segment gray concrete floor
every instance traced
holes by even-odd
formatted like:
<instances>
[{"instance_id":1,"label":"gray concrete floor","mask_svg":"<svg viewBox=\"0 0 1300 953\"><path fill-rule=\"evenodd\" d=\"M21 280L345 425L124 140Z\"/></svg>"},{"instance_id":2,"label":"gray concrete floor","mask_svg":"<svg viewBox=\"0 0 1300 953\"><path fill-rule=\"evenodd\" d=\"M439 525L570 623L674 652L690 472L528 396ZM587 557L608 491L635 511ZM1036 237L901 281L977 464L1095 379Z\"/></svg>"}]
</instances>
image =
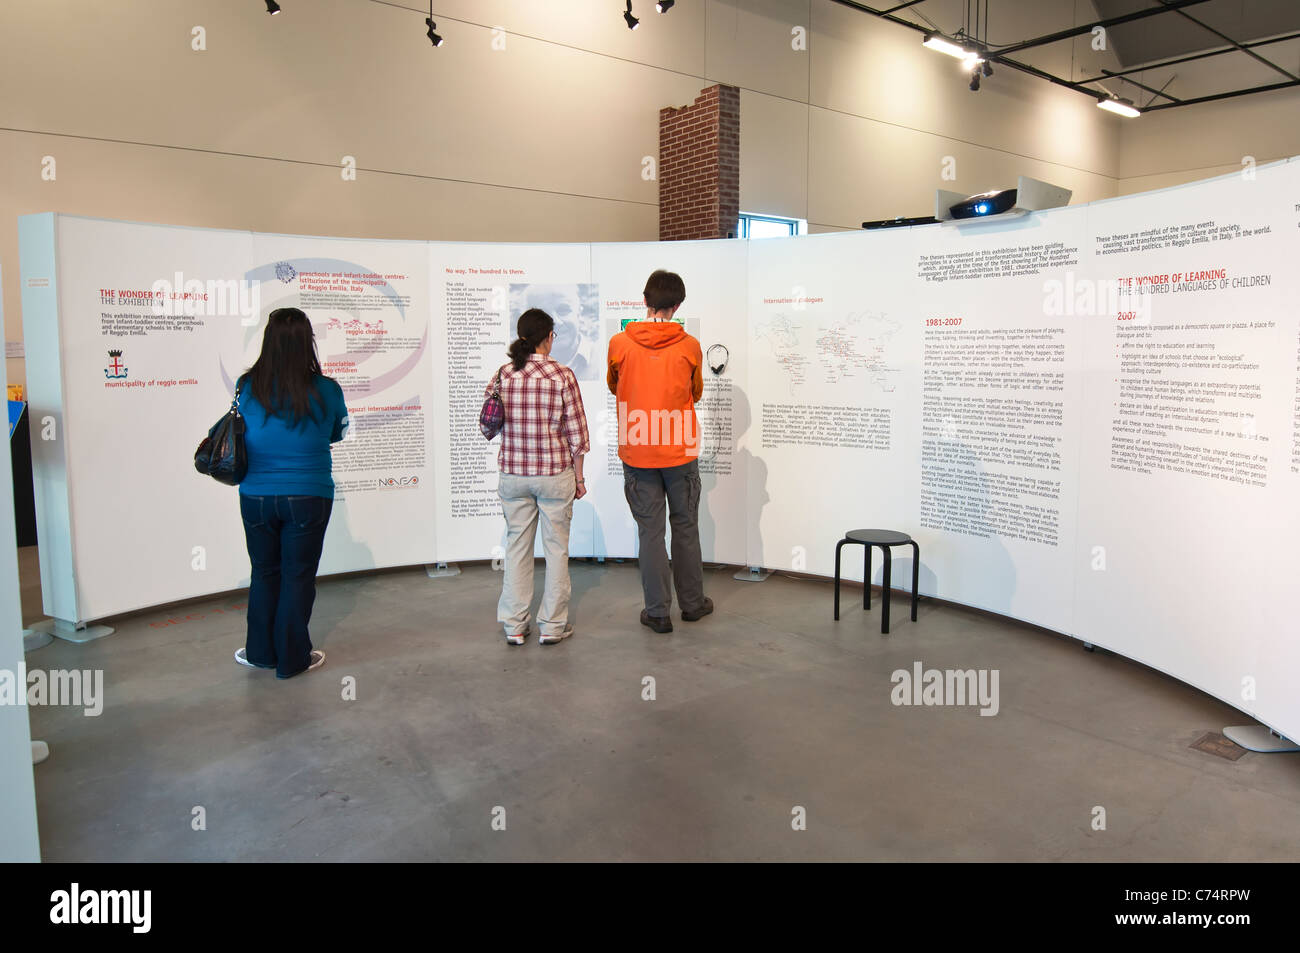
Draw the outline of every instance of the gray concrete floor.
<instances>
[{"instance_id":1,"label":"gray concrete floor","mask_svg":"<svg viewBox=\"0 0 1300 953\"><path fill-rule=\"evenodd\" d=\"M58 641L27 656L29 668L103 669L107 704L98 718L67 708L32 708L33 735L51 744L51 759L36 769L42 848L46 861L677 860L1294 860L1300 853L1300 756L1248 754L1234 763L1187 747L1203 733L1246 720L1241 714L1190 687L1113 655L1084 653L1078 643L969 610L923 601L915 624L896 598L890 635L879 633L879 606L862 613L859 590L848 590L842 621L832 622L829 583L776 576L761 584L734 581L731 568L705 574L716 614L662 637L639 625L640 588L635 564L573 562L575 637L557 646L507 647L494 621L500 576L485 565L471 565L456 579L429 580L421 568L321 580L312 630L328 659L322 670L282 682L231 660L243 640L242 593L122 616L112 637L80 646ZM1002 710L991 718L970 707L895 707L890 674L919 660L927 667L999 669ZM22 550L24 621L41 619L36 551ZM343 700L343 678L355 678L356 701ZM806 811L806 831L792 830L794 808ZM1092 829L1095 806L1105 808L1106 830ZM204 808L207 830L192 829L195 807ZM655 701L642 700L645 677L655 679Z\"/></svg>"}]
</instances>

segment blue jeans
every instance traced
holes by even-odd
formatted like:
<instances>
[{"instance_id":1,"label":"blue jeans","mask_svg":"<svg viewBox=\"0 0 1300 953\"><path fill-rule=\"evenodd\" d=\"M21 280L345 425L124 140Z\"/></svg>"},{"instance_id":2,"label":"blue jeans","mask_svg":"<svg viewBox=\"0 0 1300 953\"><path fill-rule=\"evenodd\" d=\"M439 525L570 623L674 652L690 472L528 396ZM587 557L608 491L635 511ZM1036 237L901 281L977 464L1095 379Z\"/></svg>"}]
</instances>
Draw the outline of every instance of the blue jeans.
<instances>
[{"instance_id":1,"label":"blue jeans","mask_svg":"<svg viewBox=\"0 0 1300 953\"><path fill-rule=\"evenodd\" d=\"M276 669L279 678L288 678L308 668L312 649L308 628L315 597L315 580L333 500L315 496L241 496L240 503L251 567L248 603L246 657L255 666Z\"/></svg>"}]
</instances>

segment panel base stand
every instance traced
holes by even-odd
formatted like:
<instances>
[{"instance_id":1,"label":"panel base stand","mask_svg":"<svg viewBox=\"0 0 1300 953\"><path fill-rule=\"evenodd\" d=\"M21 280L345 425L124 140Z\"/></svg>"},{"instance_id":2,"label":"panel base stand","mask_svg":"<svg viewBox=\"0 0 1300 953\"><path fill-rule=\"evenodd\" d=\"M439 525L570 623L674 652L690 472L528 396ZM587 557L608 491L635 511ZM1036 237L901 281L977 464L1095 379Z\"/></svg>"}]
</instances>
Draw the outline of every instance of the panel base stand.
<instances>
[{"instance_id":1,"label":"panel base stand","mask_svg":"<svg viewBox=\"0 0 1300 953\"><path fill-rule=\"evenodd\" d=\"M755 582L760 582L764 581L771 575L771 571L765 571L761 567L751 566L746 569L742 569L734 574L733 578L740 581Z\"/></svg>"},{"instance_id":2,"label":"panel base stand","mask_svg":"<svg viewBox=\"0 0 1300 953\"><path fill-rule=\"evenodd\" d=\"M112 634L115 630L110 626L99 624L91 624L83 623L79 625L59 619L47 619L30 626L32 632L51 635L66 641L78 644L85 643Z\"/></svg>"},{"instance_id":3,"label":"panel base stand","mask_svg":"<svg viewBox=\"0 0 1300 953\"><path fill-rule=\"evenodd\" d=\"M461 570L457 564L449 564L445 562L439 562L435 564L427 564L425 568L428 578L447 578L457 576L461 574Z\"/></svg>"},{"instance_id":4,"label":"panel base stand","mask_svg":"<svg viewBox=\"0 0 1300 953\"><path fill-rule=\"evenodd\" d=\"M30 652L44 647L53 641L53 637L45 632L38 632L28 628L22 629L24 653Z\"/></svg>"},{"instance_id":5,"label":"panel base stand","mask_svg":"<svg viewBox=\"0 0 1300 953\"><path fill-rule=\"evenodd\" d=\"M40 741L31 741L31 748L32 764L35 765L45 761L49 756L49 748L46 742Z\"/></svg>"},{"instance_id":6,"label":"panel base stand","mask_svg":"<svg viewBox=\"0 0 1300 953\"><path fill-rule=\"evenodd\" d=\"M1251 751L1265 753L1300 752L1300 745L1262 725L1224 727L1223 732L1224 736L1238 745Z\"/></svg>"}]
</instances>

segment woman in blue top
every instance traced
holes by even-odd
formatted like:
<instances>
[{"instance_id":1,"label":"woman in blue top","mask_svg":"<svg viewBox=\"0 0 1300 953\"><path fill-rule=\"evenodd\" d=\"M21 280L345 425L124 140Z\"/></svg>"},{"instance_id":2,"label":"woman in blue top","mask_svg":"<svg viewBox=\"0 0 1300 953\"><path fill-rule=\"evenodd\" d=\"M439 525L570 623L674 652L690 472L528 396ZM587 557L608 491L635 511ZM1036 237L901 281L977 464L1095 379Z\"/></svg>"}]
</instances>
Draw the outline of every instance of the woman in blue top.
<instances>
[{"instance_id":1,"label":"woman in blue top","mask_svg":"<svg viewBox=\"0 0 1300 953\"><path fill-rule=\"evenodd\" d=\"M246 647L235 652L236 662L250 667L274 668L281 679L321 666L325 653L314 650L307 630L315 597L315 580L333 500L330 443L342 440L349 420L340 384L321 374L312 327L303 310L283 308L270 312L259 359L238 381L239 407L245 420L248 473L240 485L240 503L251 567Z\"/></svg>"}]
</instances>

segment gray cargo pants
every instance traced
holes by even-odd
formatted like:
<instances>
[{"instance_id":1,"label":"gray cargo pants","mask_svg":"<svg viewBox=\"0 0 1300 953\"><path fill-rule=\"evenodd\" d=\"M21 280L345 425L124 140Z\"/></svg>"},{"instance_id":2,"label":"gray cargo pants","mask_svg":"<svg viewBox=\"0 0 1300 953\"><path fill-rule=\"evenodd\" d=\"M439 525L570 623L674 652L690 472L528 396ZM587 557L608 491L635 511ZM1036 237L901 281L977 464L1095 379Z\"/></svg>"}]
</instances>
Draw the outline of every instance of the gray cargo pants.
<instances>
[{"instance_id":1,"label":"gray cargo pants","mask_svg":"<svg viewBox=\"0 0 1300 953\"><path fill-rule=\"evenodd\" d=\"M672 603L672 587L675 583L679 608L685 611L696 611L704 606L703 571L698 519L701 485L697 460L671 468L636 468L623 463L625 495L639 530L639 560L646 611L650 616L669 617ZM669 560L665 544L665 507L672 530L671 579Z\"/></svg>"}]
</instances>

